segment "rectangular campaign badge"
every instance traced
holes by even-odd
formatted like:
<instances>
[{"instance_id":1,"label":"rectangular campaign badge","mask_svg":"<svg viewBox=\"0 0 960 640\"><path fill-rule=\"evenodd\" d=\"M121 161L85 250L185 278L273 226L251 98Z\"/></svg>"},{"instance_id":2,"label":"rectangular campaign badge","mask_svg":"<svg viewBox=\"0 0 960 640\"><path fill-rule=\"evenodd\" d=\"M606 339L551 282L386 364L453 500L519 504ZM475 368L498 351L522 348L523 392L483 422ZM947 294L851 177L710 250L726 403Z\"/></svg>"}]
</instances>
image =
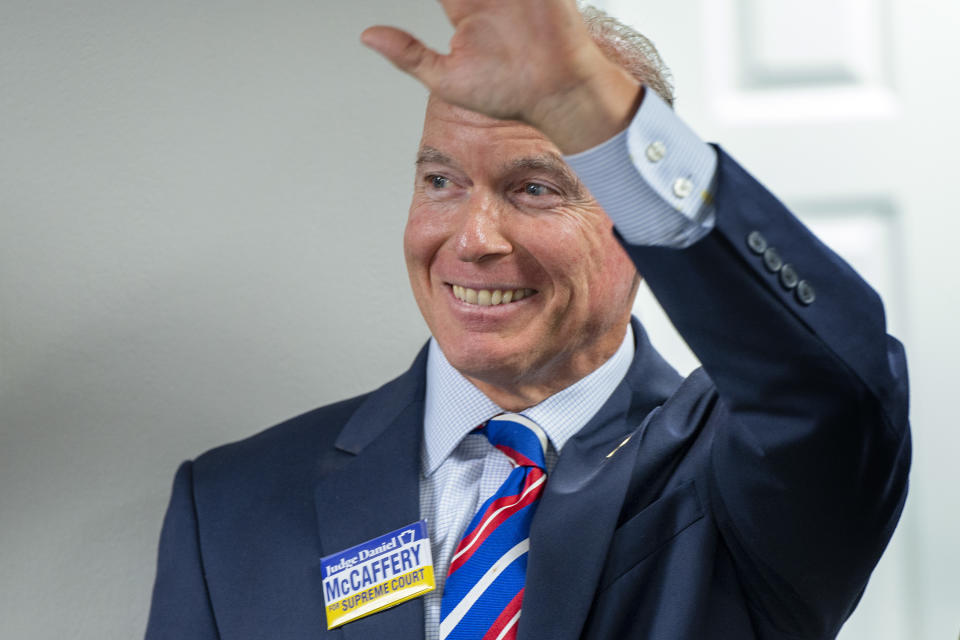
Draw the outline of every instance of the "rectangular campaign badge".
<instances>
[{"instance_id":1,"label":"rectangular campaign badge","mask_svg":"<svg viewBox=\"0 0 960 640\"><path fill-rule=\"evenodd\" d=\"M419 596L433 590L435 585L430 542L425 519L329 556L321 558L324 598L328 629L333 629L346 623L383 610Z\"/></svg>"}]
</instances>

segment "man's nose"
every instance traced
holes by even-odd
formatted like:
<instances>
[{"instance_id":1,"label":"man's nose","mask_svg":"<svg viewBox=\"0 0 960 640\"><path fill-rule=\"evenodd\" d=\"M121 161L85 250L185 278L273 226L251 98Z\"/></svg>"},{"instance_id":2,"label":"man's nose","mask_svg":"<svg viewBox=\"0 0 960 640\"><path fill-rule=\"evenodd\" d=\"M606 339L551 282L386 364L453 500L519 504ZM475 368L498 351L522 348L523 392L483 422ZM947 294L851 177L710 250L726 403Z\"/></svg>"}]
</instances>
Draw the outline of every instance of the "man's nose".
<instances>
[{"instance_id":1,"label":"man's nose","mask_svg":"<svg viewBox=\"0 0 960 640\"><path fill-rule=\"evenodd\" d=\"M455 245L458 259L468 262L478 262L497 255L507 255L514 250L504 232L505 217L504 204L499 202L496 197L490 194L480 192L473 194L464 204L464 209L461 213L460 227L455 238Z\"/></svg>"}]
</instances>

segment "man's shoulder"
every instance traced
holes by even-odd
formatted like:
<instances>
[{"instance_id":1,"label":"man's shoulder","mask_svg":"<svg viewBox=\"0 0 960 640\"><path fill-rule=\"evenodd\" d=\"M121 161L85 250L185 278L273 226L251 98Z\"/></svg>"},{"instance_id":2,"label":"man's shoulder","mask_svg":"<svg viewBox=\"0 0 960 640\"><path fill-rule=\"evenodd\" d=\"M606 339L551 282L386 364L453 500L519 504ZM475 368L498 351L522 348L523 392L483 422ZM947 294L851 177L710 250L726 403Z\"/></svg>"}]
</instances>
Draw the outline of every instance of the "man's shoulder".
<instances>
[{"instance_id":1,"label":"man's shoulder","mask_svg":"<svg viewBox=\"0 0 960 640\"><path fill-rule=\"evenodd\" d=\"M333 456L344 455L337 447L349 446L348 425L368 424L378 411L388 411L390 407L410 402L422 388L424 352L420 352L411 369L372 391L311 410L284 421L247 438L217 447L202 454L193 462L195 486L209 488L218 493L234 490L238 487L269 484L282 485L313 478L320 467Z\"/></svg>"},{"instance_id":2,"label":"man's shoulder","mask_svg":"<svg viewBox=\"0 0 960 640\"><path fill-rule=\"evenodd\" d=\"M373 391L310 410L243 439L216 447L202 454L193 462L195 485L217 492L263 483L267 479L282 483L313 469L324 452L331 450L341 430L360 406L377 391Z\"/></svg>"}]
</instances>

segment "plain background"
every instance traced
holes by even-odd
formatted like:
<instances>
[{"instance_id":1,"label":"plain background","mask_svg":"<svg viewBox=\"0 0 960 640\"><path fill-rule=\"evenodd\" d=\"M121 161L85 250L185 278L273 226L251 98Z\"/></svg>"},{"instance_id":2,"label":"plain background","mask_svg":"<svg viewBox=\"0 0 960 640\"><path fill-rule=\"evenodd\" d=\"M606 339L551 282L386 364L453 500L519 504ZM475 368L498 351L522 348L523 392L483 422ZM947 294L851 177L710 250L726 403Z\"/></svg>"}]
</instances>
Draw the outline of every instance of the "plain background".
<instances>
[{"instance_id":1,"label":"plain background","mask_svg":"<svg viewBox=\"0 0 960 640\"><path fill-rule=\"evenodd\" d=\"M426 93L358 43L361 29L374 23L401 24L443 49L450 30L435 1L362 0L338 4L300 0L183 2L6 0L0 9L0 638L125 638L141 636L146 622L157 540L173 472L180 461L319 405L371 389L404 370L428 335L408 288L400 247ZM960 603L951 533L957 532L956 471L945 464L958 440L929 435L950 431L951 416L926 413L921 439L929 470L911 498L931 507L910 517L898 567L911 566L913 583L882 592L874 611L892 608L899 625L927 637L957 637ZM647 29L666 57L701 28L643 2L658 30ZM681 50L677 86L695 117L707 108L697 102L707 81ZM952 367L924 355L910 363L914 379L952 389ZM940 280L925 283L923 301L952 293L959 270L944 253ZM938 341L947 355L957 352L949 317L943 317ZM947 215L958 210L941 180L932 182ZM776 183L796 167L787 162L769 168ZM921 264L930 257L915 251L904 258ZM886 148L890 158L903 160L903 149ZM927 73L940 63L931 56ZM929 540L927 522L937 522Z\"/></svg>"}]
</instances>

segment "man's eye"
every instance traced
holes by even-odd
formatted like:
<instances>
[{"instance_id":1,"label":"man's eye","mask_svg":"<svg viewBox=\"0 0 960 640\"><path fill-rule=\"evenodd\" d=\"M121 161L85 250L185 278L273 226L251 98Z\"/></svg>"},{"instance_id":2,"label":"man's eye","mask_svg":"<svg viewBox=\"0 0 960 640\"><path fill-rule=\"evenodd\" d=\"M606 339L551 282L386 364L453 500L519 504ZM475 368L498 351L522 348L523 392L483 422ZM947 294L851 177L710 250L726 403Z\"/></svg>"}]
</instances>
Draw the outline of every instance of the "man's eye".
<instances>
[{"instance_id":1,"label":"man's eye","mask_svg":"<svg viewBox=\"0 0 960 640\"><path fill-rule=\"evenodd\" d=\"M448 178L438 175L433 175L428 177L428 179L432 187L436 189L443 189L450 185L450 181Z\"/></svg>"},{"instance_id":2,"label":"man's eye","mask_svg":"<svg viewBox=\"0 0 960 640\"><path fill-rule=\"evenodd\" d=\"M529 182L523 185L523 192L528 195L535 196L542 196L549 195L553 190L543 184Z\"/></svg>"}]
</instances>

